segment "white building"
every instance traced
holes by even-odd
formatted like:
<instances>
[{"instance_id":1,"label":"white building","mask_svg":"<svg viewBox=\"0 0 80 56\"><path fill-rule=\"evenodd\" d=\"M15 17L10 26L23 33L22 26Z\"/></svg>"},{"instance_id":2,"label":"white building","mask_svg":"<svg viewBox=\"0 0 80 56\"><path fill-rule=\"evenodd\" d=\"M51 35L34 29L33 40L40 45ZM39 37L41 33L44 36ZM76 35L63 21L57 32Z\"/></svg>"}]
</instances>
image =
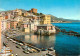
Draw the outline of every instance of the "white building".
<instances>
[{"instance_id":1,"label":"white building","mask_svg":"<svg viewBox=\"0 0 80 56\"><path fill-rule=\"evenodd\" d=\"M7 21L6 20L2 20L1 23L1 31L5 31L7 28Z\"/></svg>"}]
</instances>

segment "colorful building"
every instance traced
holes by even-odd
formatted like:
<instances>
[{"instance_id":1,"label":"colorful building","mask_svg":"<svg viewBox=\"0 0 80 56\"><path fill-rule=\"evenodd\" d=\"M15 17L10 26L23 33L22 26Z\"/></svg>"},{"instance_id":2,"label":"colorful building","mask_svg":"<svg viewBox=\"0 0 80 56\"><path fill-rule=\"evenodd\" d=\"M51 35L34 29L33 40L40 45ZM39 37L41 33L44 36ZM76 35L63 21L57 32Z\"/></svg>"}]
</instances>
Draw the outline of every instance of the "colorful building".
<instances>
[{"instance_id":1,"label":"colorful building","mask_svg":"<svg viewBox=\"0 0 80 56\"><path fill-rule=\"evenodd\" d=\"M1 46L3 45L1 44L1 32L2 32L2 30L5 28L4 26L5 26L4 22L7 22L4 20L4 17L0 14L0 51L2 47ZM3 23L2 22L3 22ZM4 28L3 28L4 27ZM3 29L2 28L3 28Z\"/></svg>"},{"instance_id":2,"label":"colorful building","mask_svg":"<svg viewBox=\"0 0 80 56\"><path fill-rule=\"evenodd\" d=\"M22 23L21 27L23 28L27 28L25 27L29 28L30 27L30 23Z\"/></svg>"},{"instance_id":3,"label":"colorful building","mask_svg":"<svg viewBox=\"0 0 80 56\"><path fill-rule=\"evenodd\" d=\"M17 25L18 22L15 20L11 20L10 23L10 28L12 29L16 29Z\"/></svg>"},{"instance_id":4,"label":"colorful building","mask_svg":"<svg viewBox=\"0 0 80 56\"><path fill-rule=\"evenodd\" d=\"M37 9L33 8L27 12L31 13L37 13Z\"/></svg>"},{"instance_id":5,"label":"colorful building","mask_svg":"<svg viewBox=\"0 0 80 56\"><path fill-rule=\"evenodd\" d=\"M10 20L7 20L7 30L10 29Z\"/></svg>"},{"instance_id":6,"label":"colorful building","mask_svg":"<svg viewBox=\"0 0 80 56\"><path fill-rule=\"evenodd\" d=\"M33 8L31 9L32 13L37 13L37 9Z\"/></svg>"},{"instance_id":7,"label":"colorful building","mask_svg":"<svg viewBox=\"0 0 80 56\"><path fill-rule=\"evenodd\" d=\"M30 29L28 28L24 28L24 30L23 31L27 33L30 33Z\"/></svg>"},{"instance_id":8,"label":"colorful building","mask_svg":"<svg viewBox=\"0 0 80 56\"><path fill-rule=\"evenodd\" d=\"M1 23L1 31L6 31L7 27L7 21L6 20L2 20Z\"/></svg>"},{"instance_id":9,"label":"colorful building","mask_svg":"<svg viewBox=\"0 0 80 56\"><path fill-rule=\"evenodd\" d=\"M8 15L7 16L6 14L5 19L8 19Z\"/></svg>"},{"instance_id":10,"label":"colorful building","mask_svg":"<svg viewBox=\"0 0 80 56\"><path fill-rule=\"evenodd\" d=\"M6 25L5 26L6 23L3 16L1 14L0 16L1 24L0 29L1 27L1 31L3 31L5 29Z\"/></svg>"},{"instance_id":11,"label":"colorful building","mask_svg":"<svg viewBox=\"0 0 80 56\"><path fill-rule=\"evenodd\" d=\"M3 20L4 18L0 13L0 20Z\"/></svg>"},{"instance_id":12,"label":"colorful building","mask_svg":"<svg viewBox=\"0 0 80 56\"><path fill-rule=\"evenodd\" d=\"M56 33L56 31L55 26L47 24L42 24L44 25L38 25L37 28L37 34L48 35L55 33Z\"/></svg>"},{"instance_id":13,"label":"colorful building","mask_svg":"<svg viewBox=\"0 0 80 56\"><path fill-rule=\"evenodd\" d=\"M33 20L38 19L38 17L34 15L28 15L27 18L30 18L28 19Z\"/></svg>"},{"instance_id":14,"label":"colorful building","mask_svg":"<svg viewBox=\"0 0 80 56\"><path fill-rule=\"evenodd\" d=\"M20 15L22 15L22 11L19 9L15 9L17 10L13 10L14 17L16 17Z\"/></svg>"},{"instance_id":15,"label":"colorful building","mask_svg":"<svg viewBox=\"0 0 80 56\"><path fill-rule=\"evenodd\" d=\"M30 24L28 23L23 23L21 26L21 30L24 32L30 33Z\"/></svg>"},{"instance_id":16,"label":"colorful building","mask_svg":"<svg viewBox=\"0 0 80 56\"><path fill-rule=\"evenodd\" d=\"M22 16L29 16L31 14L27 12L24 12L23 11Z\"/></svg>"},{"instance_id":17,"label":"colorful building","mask_svg":"<svg viewBox=\"0 0 80 56\"><path fill-rule=\"evenodd\" d=\"M17 16L19 17L15 17L14 20L19 21L17 22L22 21L23 21L24 16L23 18L23 16Z\"/></svg>"},{"instance_id":18,"label":"colorful building","mask_svg":"<svg viewBox=\"0 0 80 56\"><path fill-rule=\"evenodd\" d=\"M15 12L18 12L18 15L22 15L22 11L18 9L16 9Z\"/></svg>"},{"instance_id":19,"label":"colorful building","mask_svg":"<svg viewBox=\"0 0 80 56\"><path fill-rule=\"evenodd\" d=\"M2 17L0 15L0 51L1 49L1 19Z\"/></svg>"},{"instance_id":20,"label":"colorful building","mask_svg":"<svg viewBox=\"0 0 80 56\"><path fill-rule=\"evenodd\" d=\"M40 24L51 24L51 16L49 15L42 15L40 19Z\"/></svg>"},{"instance_id":21,"label":"colorful building","mask_svg":"<svg viewBox=\"0 0 80 56\"><path fill-rule=\"evenodd\" d=\"M53 29L54 26L52 25L44 24L42 25L38 25L37 28L38 29L50 30L54 30Z\"/></svg>"}]
</instances>

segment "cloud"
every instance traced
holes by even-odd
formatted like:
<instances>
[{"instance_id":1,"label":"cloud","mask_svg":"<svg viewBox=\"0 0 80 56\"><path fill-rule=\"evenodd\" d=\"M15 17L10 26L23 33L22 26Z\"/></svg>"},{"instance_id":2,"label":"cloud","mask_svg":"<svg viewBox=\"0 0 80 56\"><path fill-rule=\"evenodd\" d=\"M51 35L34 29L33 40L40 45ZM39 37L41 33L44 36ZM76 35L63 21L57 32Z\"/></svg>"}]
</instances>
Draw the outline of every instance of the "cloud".
<instances>
[{"instance_id":1,"label":"cloud","mask_svg":"<svg viewBox=\"0 0 80 56\"><path fill-rule=\"evenodd\" d=\"M5 11L5 9L1 8L0 7L0 11Z\"/></svg>"}]
</instances>

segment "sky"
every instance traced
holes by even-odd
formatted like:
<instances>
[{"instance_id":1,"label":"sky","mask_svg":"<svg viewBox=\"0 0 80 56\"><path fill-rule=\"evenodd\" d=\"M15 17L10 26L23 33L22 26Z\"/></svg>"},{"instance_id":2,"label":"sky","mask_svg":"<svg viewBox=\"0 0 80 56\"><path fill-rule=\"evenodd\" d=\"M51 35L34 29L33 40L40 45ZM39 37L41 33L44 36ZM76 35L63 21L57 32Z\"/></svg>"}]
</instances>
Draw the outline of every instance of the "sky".
<instances>
[{"instance_id":1,"label":"sky","mask_svg":"<svg viewBox=\"0 0 80 56\"><path fill-rule=\"evenodd\" d=\"M80 0L0 0L0 11L9 10L13 10L17 8L20 9L31 10L29 9L34 8L38 9L38 13L50 14L60 18L71 19L76 20L80 20Z\"/></svg>"}]
</instances>

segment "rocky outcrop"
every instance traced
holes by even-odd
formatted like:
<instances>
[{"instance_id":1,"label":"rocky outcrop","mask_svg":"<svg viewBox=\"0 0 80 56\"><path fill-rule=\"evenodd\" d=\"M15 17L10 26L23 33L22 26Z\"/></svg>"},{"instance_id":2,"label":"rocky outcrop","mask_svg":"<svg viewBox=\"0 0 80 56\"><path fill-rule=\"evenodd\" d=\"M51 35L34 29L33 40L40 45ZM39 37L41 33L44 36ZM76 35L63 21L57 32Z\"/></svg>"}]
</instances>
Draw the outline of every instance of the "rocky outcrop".
<instances>
[{"instance_id":1,"label":"rocky outcrop","mask_svg":"<svg viewBox=\"0 0 80 56\"><path fill-rule=\"evenodd\" d=\"M80 37L80 34L78 32L72 31L67 31L64 29L62 29L61 32L66 33L68 35L70 35Z\"/></svg>"},{"instance_id":2,"label":"rocky outcrop","mask_svg":"<svg viewBox=\"0 0 80 56\"><path fill-rule=\"evenodd\" d=\"M61 32L61 30L57 27L55 27L56 31L56 33Z\"/></svg>"}]
</instances>

